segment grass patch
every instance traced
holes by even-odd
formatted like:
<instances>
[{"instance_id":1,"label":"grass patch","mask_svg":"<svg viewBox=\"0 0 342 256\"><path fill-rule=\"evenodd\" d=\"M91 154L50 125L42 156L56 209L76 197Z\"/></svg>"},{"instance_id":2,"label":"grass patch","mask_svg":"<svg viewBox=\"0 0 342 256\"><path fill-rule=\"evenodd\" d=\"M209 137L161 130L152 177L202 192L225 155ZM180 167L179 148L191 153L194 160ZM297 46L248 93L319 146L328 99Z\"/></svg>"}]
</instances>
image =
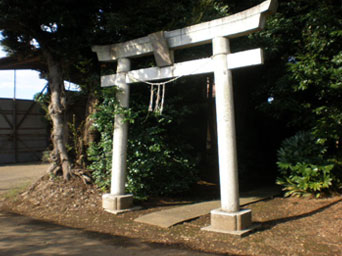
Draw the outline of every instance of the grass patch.
<instances>
[{"instance_id":1,"label":"grass patch","mask_svg":"<svg viewBox=\"0 0 342 256\"><path fill-rule=\"evenodd\" d=\"M12 188L7 191L1 195L0 196L1 197L6 200L10 200L14 201L16 200L18 195L22 193L29 188L32 183L33 182L26 182L14 188Z\"/></svg>"}]
</instances>

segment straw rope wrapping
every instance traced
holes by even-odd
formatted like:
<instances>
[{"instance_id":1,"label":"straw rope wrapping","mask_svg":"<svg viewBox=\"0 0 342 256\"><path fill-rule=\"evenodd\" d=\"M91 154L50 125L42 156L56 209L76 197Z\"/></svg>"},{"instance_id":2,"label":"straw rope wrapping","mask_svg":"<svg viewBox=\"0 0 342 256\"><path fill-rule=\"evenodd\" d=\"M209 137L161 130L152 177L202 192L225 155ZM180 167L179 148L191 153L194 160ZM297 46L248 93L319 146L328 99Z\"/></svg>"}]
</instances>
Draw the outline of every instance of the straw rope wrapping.
<instances>
[{"instance_id":1,"label":"straw rope wrapping","mask_svg":"<svg viewBox=\"0 0 342 256\"><path fill-rule=\"evenodd\" d=\"M150 101L148 109L149 113L153 111L157 113L162 114L163 108L164 108L166 84L171 83L181 78L181 77L191 75L195 73L202 67L203 69L203 65L198 65L192 72L178 76L162 82L154 82L144 81L137 78L128 73L127 74L131 79L137 81L135 82L140 82L145 84L150 85ZM155 91L154 87L157 86L156 100L155 101L154 108L153 110L154 91ZM214 56L211 56L208 60L208 61L204 66L207 66L212 60Z\"/></svg>"}]
</instances>

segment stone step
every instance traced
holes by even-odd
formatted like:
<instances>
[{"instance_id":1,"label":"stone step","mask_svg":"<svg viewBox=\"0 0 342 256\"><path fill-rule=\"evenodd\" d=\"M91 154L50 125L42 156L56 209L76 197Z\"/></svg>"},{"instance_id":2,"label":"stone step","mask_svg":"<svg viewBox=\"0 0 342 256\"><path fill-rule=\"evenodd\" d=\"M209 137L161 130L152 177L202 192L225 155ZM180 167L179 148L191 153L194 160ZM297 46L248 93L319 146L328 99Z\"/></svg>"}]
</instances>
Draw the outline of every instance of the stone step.
<instances>
[{"instance_id":1,"label":"stone step","mask_svg":"<svg viewBox=\"0 0 342 256\"><path fill-rule=\"evenodd\" d=\"M213 200L215 201L210 201L191 204L183 206L178 206L170 209L158 211L141 216L134 220L137 222L153 225L164 228L168 228L179 223L186 221L208 214L211 210L215 209L220 208L220 200ZM266 188L254 191L251 191L245 194L240 197L240 206L242 206L255 202L269 198L279 194L280 192L279 188Z\"/></svg>"}]
</instances>

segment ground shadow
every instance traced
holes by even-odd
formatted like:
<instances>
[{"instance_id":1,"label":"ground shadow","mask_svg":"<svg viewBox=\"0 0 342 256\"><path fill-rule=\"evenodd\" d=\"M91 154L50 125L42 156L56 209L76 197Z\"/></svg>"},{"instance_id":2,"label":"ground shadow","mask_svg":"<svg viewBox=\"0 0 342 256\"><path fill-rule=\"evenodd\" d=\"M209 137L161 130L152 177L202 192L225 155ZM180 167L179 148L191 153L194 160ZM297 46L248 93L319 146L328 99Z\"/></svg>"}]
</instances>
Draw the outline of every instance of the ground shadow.
<instances>
[{"instance_id":1,"label":"ground shadow","mask_svg":"<svg viewBox=\"0 0 342 256\"><path fill-rule=\"evenodd\" d=\"M74 228L66 227L53 223L34 219L16 214L1 212L0 223L6 228L6 235L0 233L0 255L4 255L8 256L15 255L36 255L40 256L49 255L80 255L84 256L97 255L109 255L113 256L120 255L139 255L143 256L172 255L176 256L191 255L201 256L218 255L223 254L208 253L197 251L193 251L181 244L177 243L165 245L164 244L144 242L138 239L90 231L78 228Z\"/></svg>"},{"instance_id":2,"label":"ground shadow","mask_svg":"<svg viewBox=\"0 0 342 256\"><path fill-rule=\"evenodd\" d=\"M321 212L333 206L342 201L342 199L340 199L336 201L328 204L317 209L310 211L306 213L301 214L294 216L277 219L267 221L263 222L256 222L256 224L260 224L260 227L255 231L263 231L268 230L272 228L277 225L284 223L301 219L312 216Z\"/></svg>"}]
</instances>

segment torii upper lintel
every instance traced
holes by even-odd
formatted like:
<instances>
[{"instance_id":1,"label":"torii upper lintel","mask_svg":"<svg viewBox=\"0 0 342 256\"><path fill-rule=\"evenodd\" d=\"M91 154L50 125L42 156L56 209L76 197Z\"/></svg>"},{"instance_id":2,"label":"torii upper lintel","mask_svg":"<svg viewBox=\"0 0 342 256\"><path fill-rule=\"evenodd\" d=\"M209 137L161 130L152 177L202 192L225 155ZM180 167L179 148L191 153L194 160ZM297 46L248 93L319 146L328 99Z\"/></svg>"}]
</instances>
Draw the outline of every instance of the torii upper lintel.
<instances>
[{"instance_id":1,"label":"torii upper lintel","mask_svg":"<svg viewBox=\"0 0 342 256\"><path fill-rule=\"evenodd\" d=\"M269 0L242 12L218 19L171 31L165 31L164 34L165 38L170 50L175 50L181 48L191 47L195 45L210 43L213 38L220 36L222 37L233 38L249 34L256 31L263 29L265 22L266 16L275 12L277 8L277 0ZM120 58L135 58L141 56L152 54L154 49L149 37L148 36L122 43L100 46L93 46L92 50L97 53L98 59L100 61L114 61Z\"/></svg>"}]
</instances>

